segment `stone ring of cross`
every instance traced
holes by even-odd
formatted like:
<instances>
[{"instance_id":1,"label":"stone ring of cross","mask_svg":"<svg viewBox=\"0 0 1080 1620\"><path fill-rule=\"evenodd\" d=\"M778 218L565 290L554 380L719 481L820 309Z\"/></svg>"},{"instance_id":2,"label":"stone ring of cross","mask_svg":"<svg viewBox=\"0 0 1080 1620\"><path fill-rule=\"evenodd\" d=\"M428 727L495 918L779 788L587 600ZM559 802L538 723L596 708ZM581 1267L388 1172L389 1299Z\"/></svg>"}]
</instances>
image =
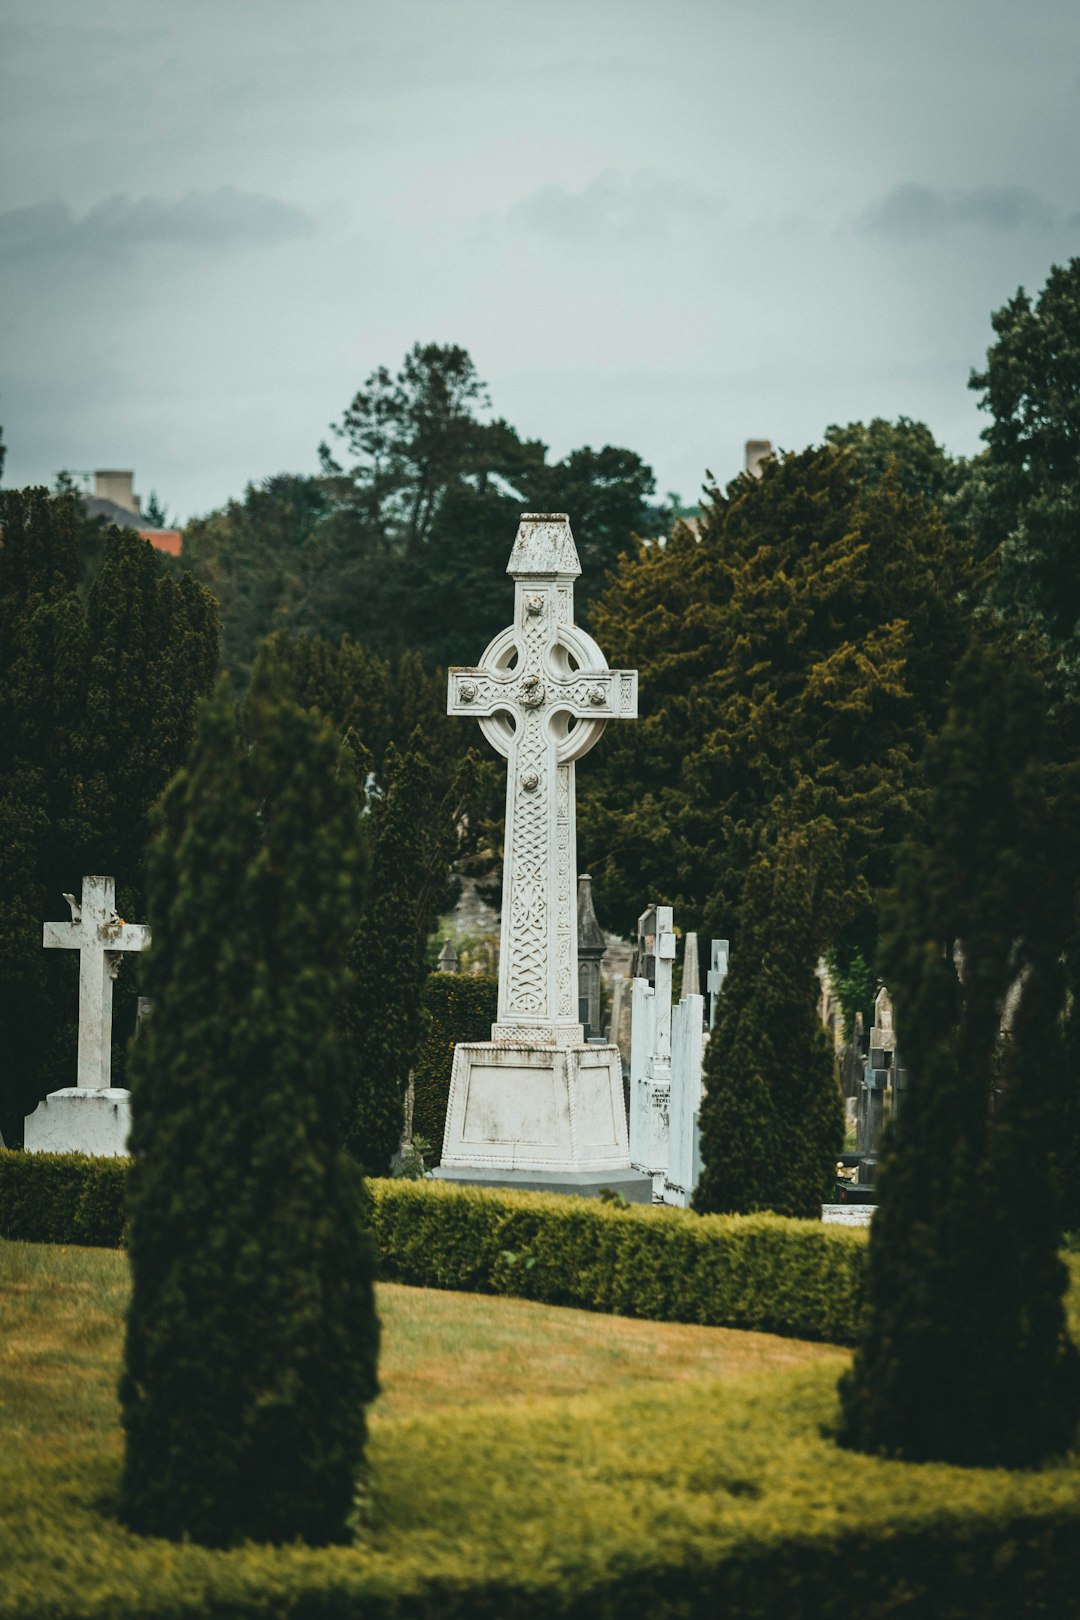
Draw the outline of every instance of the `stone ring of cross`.
<instances>
[{"instance_id":1,"label":"stone ring of cross","mask_svg":"<svg viewBox=\"0 0 1080 1620\"><path fill-rule=\"evenodd\" d=\"M504 757L510 756L516 734L530 713L538 713L554 744L558 764L574 761L587 753L603 733L608 719L621 713L617 672L611 671L596 641L576 625L560 624L538 658L534 652L526 666L521 628L511 625L492 640L476 667L451 672L452 690L451 712L466 712L458 705L466 705L473 712L490 744Z\"/></svg>"}]
</instances>

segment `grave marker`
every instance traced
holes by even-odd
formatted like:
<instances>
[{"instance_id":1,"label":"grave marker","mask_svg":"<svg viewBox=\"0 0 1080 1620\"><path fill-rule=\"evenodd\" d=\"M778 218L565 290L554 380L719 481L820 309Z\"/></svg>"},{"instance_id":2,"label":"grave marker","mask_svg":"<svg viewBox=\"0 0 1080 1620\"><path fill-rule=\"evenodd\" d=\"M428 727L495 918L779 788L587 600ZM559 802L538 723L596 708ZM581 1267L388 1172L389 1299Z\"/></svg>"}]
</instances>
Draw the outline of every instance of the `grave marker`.
<instances>
[{"instance_id":1,"label":"grave marker","mask_svg":"<svg viewBox=\"0 0 1080 1620\"><path fill-rule=\"evenodd\" d=\"M475 717L488 741L508 762L498 1012L490 1043L461 1043L455 1048L441 1174L450 1178L586 1188L632 1182L618 1051L608 1043L586 1043L578 1006L575 762L597 743L609 720L637 716L637 672L610 669L595 641L573 623L573 582L581 570L566 514L523 514L507 570L515 582L515 622L491 641L478 666L448 671L448 714Z\"/></svg>"},{"instance_id":2,"label":"grave marker","mask_svg":"<svg viewBox=\"0 0 1080 1620\"><path fill-rule=\"evenodd\" d=\"M124 953L147 949L152 939L148 925L126 923L115 910L115 883L113 877L89 876L83 878L81 903L65 894L73 919L68 923L48 921L43 924L43 947L80 951L77 1085L50 1094L26 1120L24 1141L27 1151L80 1151L99 1156L111 1156L125 1151L130 1121L129 1092L111 1087L112 989Z\"/></svg>"},{"instance_id":3,"label":"grave marker","mask_svg":"<svg viewBox=\"0 0 1080 1620\"><path fill-rule=\"evenodd\" d=\"M676 948L672 907L650 905L638 920L637 974L632 985L630 1124L630 1155L633 1166L653 1178L656 1198L662 1197L668 1166L669 1111L671 1091L672 969ZM651 971L652 982L644 975Z\"/></svg>"}]
</instances>

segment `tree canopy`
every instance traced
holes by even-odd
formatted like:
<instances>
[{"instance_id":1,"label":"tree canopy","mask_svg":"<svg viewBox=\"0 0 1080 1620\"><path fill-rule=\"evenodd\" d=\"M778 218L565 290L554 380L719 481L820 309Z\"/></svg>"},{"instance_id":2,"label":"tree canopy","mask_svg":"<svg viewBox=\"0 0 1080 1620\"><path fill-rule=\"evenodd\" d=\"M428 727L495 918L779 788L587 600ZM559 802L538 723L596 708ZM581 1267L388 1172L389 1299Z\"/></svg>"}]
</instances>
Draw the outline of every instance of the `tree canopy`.
<instances>
[{"instance_id":1,"label":"tree canopy","mask_svg":"<svg viewBox=\"0 0 1080 1620\"><path fill-rule=\"evenodd\" d=\"M852 451L825 446L768 460L759 479L741 475L723 492L710 489L697 532L683 526L666 545L642 543L621 563L593 614L594 628L612 664L640 668L642 717L634 727L619 728L581 769L580 842L606 920L627 931L647 897L675 904L685 925L728 935L761 828L798 799L809 816L826 816L836 829L843 879L835 889L836 911L824 938L889 879L898 840L919 810L918 762L925 738L940 718L950 672L964 644L970 611L962 593L968 574L967 546L918 495L904 494L894 469L868 484Z\"/></svg>"},{"instance_id":2,"label":"tree canopy","mask_svg":"<svg viewBox=\"0 0 1080 1620\"><path fill-rule=\"evenodd\" d=\"M579 535L584 577L583 602L602 588L604 576L638 531L649 532L659 521L651 469L628 448L583 446L553 464L543 442L522 438L505 419L492 416L488 393L467 351L456 345L416 344L395 375L383 365L371 373L334 426L335 450L320 446L321 471L318 477L283 475L248 488L244 499L188 525L184 556L222 602L226 662L242 685L251 670L258 638L279 627L337 639L344 633L386 658L412 650L428 665L472 661L506 620L505 569L521 509L567 509Z\"/></svg>"},{"instance_id":3,"label":"tree canopy","mask_svg":"<svg viewBox=\"0 0 1080 1620\"><path fill-rule=\"evenodd\" d=\"M981 393L980 405L993 419L982 435L987 445L973 502L974 519L984 552L1000 549L1000 575L993 593L994 603L1022 625L1033 625L1046 635L1075 680L1080 673L1080 553L1076 543L1080 528L1080 257L1052 268L1041 294L1033 301L1023 288L991 317L996 338L987 355L985 367L972 373L969 386Z\"/></svg>"}]
</instances>

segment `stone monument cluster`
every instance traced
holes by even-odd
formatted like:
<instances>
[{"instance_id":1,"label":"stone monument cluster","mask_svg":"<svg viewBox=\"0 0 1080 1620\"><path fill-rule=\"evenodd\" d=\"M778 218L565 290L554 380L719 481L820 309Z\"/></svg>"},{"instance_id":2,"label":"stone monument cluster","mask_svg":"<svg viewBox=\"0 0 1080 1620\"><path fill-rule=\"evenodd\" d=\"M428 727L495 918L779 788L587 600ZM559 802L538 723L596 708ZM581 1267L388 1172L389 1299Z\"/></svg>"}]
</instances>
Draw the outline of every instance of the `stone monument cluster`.
<instances>
[{"instance_id":1,"label":"stone monument cluster","mask_svg":"<svg viewBox=\"0 0 1080 1620\"><path fill-rule=\"evenodd\" d=\"M672 1005L672 969L678 952L671 907L651 905L639 918L632 990L629 1126L631 1162L652 1181L652 1201L688 1208L700 1171L700 1109L702 1100L704 1043L714 1019L728 963L728 941L713 940L706 996L701 995L697 934L687 933L684 944L682 994L677 1006Z\"/></svg>"},{"instance_id":2,"label":"stone monument cluster","mask_svg":"<svg viewBox=\"0 0 1080 1620\"><path fill-rule=\"evenodd\" d=\"M681 999L671 1004L677 942L671 906L650 905L639 919L631 980L615 976L607 1032L603 1028L600 966L606 942L596 917L589 875L576 875L575 764L597 742L609 720L636 717L637 672L610 669L597 643L573 623L573 583L581 568L565 514L523 514L508 567L515 590L514 620L489 645L478 665L449 670L448 713L473 717L507 765L506 819L497 1019L488 1042L460 1043L455 1047L440 1178L587 1193L609 1188L631 1199L687 1207L699 1176L703 1054L727 972L728 941L712 940L705 995L701 993L697 935L685 935ZM26 1149L116 1155L126 1151L130 1121L130 1094L111 1086L112 985L124 953L148 948L151 930L118 917L112 877L87 876L80 901L69 895L71 923L45 922L42 945L80 951L78 1084L51 1094L26 1121ZM896 1108L903 1082L887 992L879 993L858 1106L858 1156L847 1204L870 1204L887 1094ZM447 941L438 960L441 972L460 971L458 953Z\"/></svg>"}]
</instances>

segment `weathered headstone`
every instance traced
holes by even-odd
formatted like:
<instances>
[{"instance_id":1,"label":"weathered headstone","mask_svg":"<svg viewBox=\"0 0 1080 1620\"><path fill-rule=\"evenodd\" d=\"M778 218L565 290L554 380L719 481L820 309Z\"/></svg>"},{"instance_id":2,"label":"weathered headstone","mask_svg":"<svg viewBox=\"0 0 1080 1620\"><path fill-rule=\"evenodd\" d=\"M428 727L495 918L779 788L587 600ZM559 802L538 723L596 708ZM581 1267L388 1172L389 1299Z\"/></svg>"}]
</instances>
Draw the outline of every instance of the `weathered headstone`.
<instances>
[{"instance_id":1,"label":"weathered headstone","mask_svg":"<svg viewBox=\"0 0 1080 1620\"><path fill-rule=\"evenodd\" d=\"M573 623L573 582L581 570L566 514L523 514L507 570L515 581L515 622L491 641L478 666L449 670L448 713L476 718L489 743L508 761L498 1015L489 1043L460 1043L455 1048L441 1170L442 1177L585 1189L639 1181L631 1174L618 1049L608 1044L586 1043L578 1011L575 762L597 742L609 720L637 715L637 673L610 669L595 641Z\"/></svg>"},{"instance_id":2,"label":"weathered headstone","mask_svg":"<svg viewBox=\"0 0 1080 1620\"><path fill-rule=\"evenodd\" d=\"M668 1145L668 1165L663 1194L664 1202L687 1208L698 1177L699 1119L703 1088L704 1022L704 999L698 992L683 995L673 1012Z\"/></svg>"},{"instance_id":3,"label":"weathered headstone","mask_svg":"<svg viewBox=\"0 0 1080 1620\"><path fill-rule=\"evenodd\" d=\"M577 928L579 996L579 1013L587 1040L602 1039L601 1020L601 963L606 951L604 936L596 917L591 888L591 875L583 874L578 877L577 906Z\"/></svg>"},{"instance_id":4,"label":"weathered headstone","mask_svg":"<svg viewBox=\"0 0 1080 1620\"><path fill-rule=\"evenodd\" d=\"M856 1146L860 1156L858 1185L873 1185L886 1115L886 1099L892 1088L896 1042L891 997L883 985L875 997L873 1024L870 1031L869 1046L859 1097Z\"/></svg>"},{"instance_id":5,"label":"weathered headstone","mask_svg":"<svg viewBox=\"0 0 1080 1620\"><path fill-rule=\"evenodd\" d=\"M437 965L439 971L444 973L457 974L459 966L458 954L451 940L447 939L443 944L439 953Z\"/></svg>"},{"instance_id":6,"label":"weathered headstone","mask_svg":"<svg viewBox=\"0 0 1080 1620\"><path fill-rule=\"evenodd\" d=\"M619 1048L625 1076L629 1075L631 1047L631 981L623 974L614 974L611 981L611 996L609 1040Z\"/></svg>"},{"instance_id":7,"label":"weathered headstone","mask_svg":"<svg viewBox=\"0 0 1080 1620\"><path fill-rule=\"evenodd\" d=\"M710 1031L715 1025L719 1003L719 999L728 970L729 950L729 942L724 939L712 939L710 951L710 966L707 976L706 987L708 998L708 1020Z\"/></svg>"},{"instance_id":8,"label":"weathered headstone","mask_svg":"<svg viewBox=\"0 0 1080 1620\"><path fill-rule=\"evenodd\" d=\"M661 1199L668 1169L669 1110L671 1087L672 967L676 952L672 907L652 905L639 917L637 963L639 971L632 984L630 1123L630 1158L635 1168L653 1178L655 1196ZM645 975L651 971L652 983Z\"/></svg>"},{"instance_id":9,"label":"weathered headstone","mask_svg":"<svg viewBox=\"0 0 1080 1620\"><path fill-rule=\"evenodd\" d=\"M128 924L116 914L114 878L89 875L83 879L81 903L66 894L72 918L70 923L44 922L42 947L79 950L80 956L77 1084L50 1094L25 1121L24 1145L27 1151L82 1152L95 1156L113 1156L125 1152L130 1124L130 1093L111 1087L112 989L123 953L144 950L151 944L148 925Z\"/></svg>"},{"instance_id":10,"label":"weathered headstone","mask_svg":"<svg viewBox=\"0 0 1080 1620\"><path fill-rule=\"evenodd\" d=\"M698 937L696 932L687 932L684 941L683 964L681 995L683 999L691 995L698 996L701 992L698 947Z\"/></svg>"}]
</instances>

